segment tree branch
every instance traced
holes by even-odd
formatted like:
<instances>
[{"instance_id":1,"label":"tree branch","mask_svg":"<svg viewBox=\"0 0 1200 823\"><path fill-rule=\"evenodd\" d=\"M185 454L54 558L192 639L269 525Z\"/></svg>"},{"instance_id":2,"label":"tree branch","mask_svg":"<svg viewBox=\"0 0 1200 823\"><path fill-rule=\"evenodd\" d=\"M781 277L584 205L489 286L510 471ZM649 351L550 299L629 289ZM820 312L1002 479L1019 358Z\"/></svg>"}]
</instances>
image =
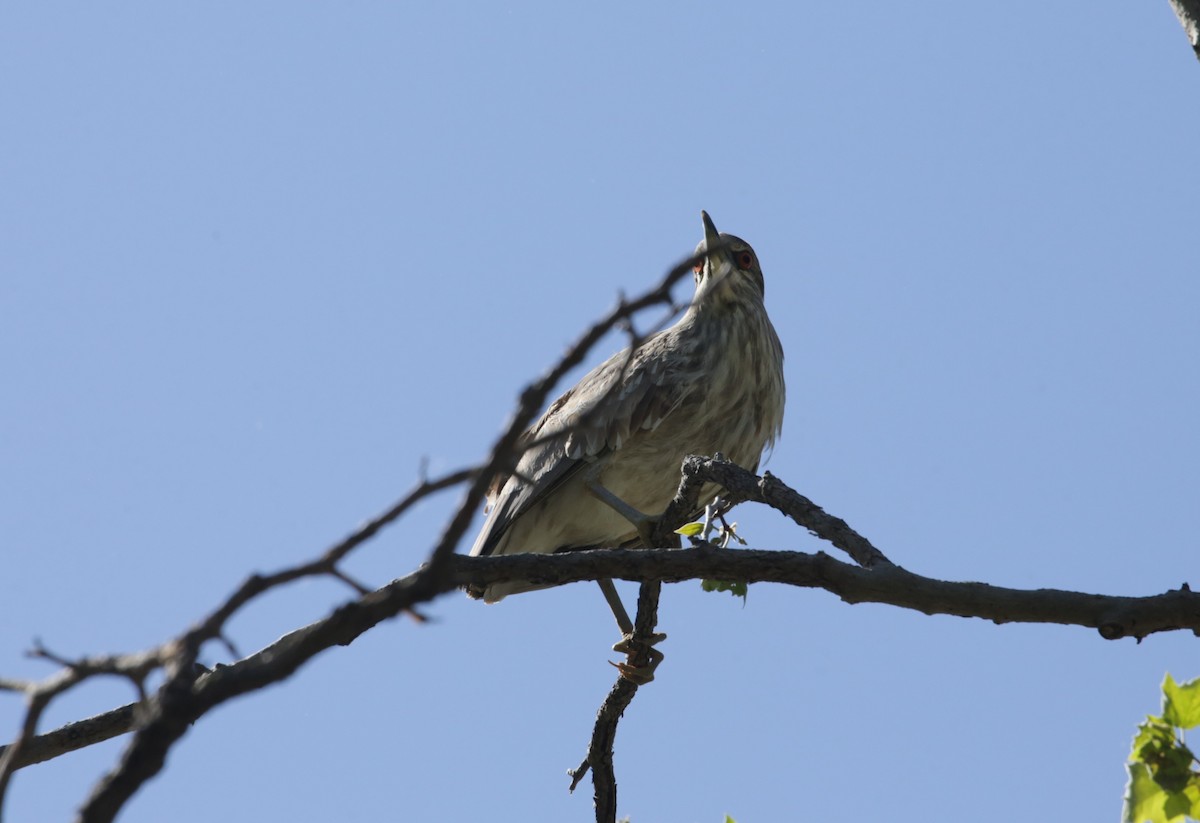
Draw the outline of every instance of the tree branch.
<instances>
[{"instance_id":1,"label":"tree branch","mask_svg":"<svg viewBox=\"0 0 1200 823\"><path fill-rule=\"evenodd\" d=\"M1012 622L1073 625L1096 629L1104 639L1143 638L1153 633L1187 630L1200 636L1200 596L1186 586L1157 595L1137 597L1103 595L1051 589L1021 590L974 582L953 582L924 577L887 562L868 569L841 562L822 552L813 554L790 551L724 550L706 546L692 549L623 550L611 549L553 555L521 554L491 557L451 556L448 576L437 584L432 595L416 590L420 570L346 604L324 619L290 633L251 656L196 679L190 686L194 708L205 709L257 688L286 679L313 656L336 645L347 645L368 629L419 604L418 599L441 595L463 586L525 580L552 585L607 578L646 582L678 582L689 579L712 578L776 583L827 590L848 603L882 603L926 613L985 619L999 624ZM31 739L13 765L19 768L130 730L130 705ZM815 532L824 525L820 517L801 524Z\"/></svg>"},{"instance_id":2,"label":"tree branch","mask_svg":"<svg viewBox=\"0 0 1200 823\"><path fill-rule=\"evenodd\" d=\"M1052 589L1022 590L974 582L951 582L925 577L893 565L864 569L838 561L823 552L812 554L788 551L726 550L704 547L685 550L602 550L555 555L514 555L505 557L455 558L457 583L482 585L516 579L551 585L608 577L636 581L676 582L704 578L780 583L799 587L825 589L849 604L882 603L925 613L985 619L997 623L1029 623L1073 625L1097 629L1105 639L1142 638L1158 632L1189 630L1200 636L1200 596L1186 586L1157 595L1138 597L1116 596Z\"/></svg>"},{"instance_id":3,"label":"tree branch","mask_svg":"<svg viewBox=\"0 0 1200 823\"><path fill-rule=\"evenodd\" d=\"M856 532L842 519L828 515L823 509L782 482L768 471L760 477L720 456L710 457L691 455L683 459L681 484L662 519L669 529L676 527L684 521L690 512L695 511L704 482L716 483L729 493L727 497L734 502L758 502L776 509L813 534L841 549L865 569L883 564L891 566L891 561L864 537Z\"/></svg>"},{"instance_id":4,"label":"tree branch","mask_svg":"<svg viewBox=\"0 0 1200 823\"><path fill-rule=\"evenodd\" d=\"M620 720L639 688L639 683L620 675L599 710L586 756L578 768L567 771L572 780L568 790L572 793L590 769L593 776L594 807L597 823L614 823L617 815L617 789L613 759L616 730ZM661 589L661 583L644 583L639 590L638 609L633 636L634 648L629 661L631 665L644 666L650 662L651 642L657 622L657 612Z\"/></svg>"}]
</instances>

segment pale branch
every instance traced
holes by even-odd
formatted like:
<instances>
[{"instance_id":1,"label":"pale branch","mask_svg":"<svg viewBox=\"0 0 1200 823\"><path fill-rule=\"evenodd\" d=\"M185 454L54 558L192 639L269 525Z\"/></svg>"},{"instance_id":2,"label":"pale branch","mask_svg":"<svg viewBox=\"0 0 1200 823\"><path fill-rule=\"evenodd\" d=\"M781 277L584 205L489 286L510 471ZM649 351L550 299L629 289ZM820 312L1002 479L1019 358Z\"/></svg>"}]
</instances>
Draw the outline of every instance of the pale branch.
<instances>
[{"instance_id":1,"label":"pale branch","mask_svg":"<svg viewBox=\"0 0 1200 823\"><path fill-rule=\"evenodd\" d=\"M69 723L52 731L29 737L15 754L14 770L50 760L65 754L94 745L130 732L135 727L135 713L138 703L134 702L100 714ZM14 745L0 747L0 754L14 749Z\"/></svg>"},{"instance_id":2,"label":"pale branch","mask_svg":"<svg viewBox=\"0 0 1200 823\"><path fill-rule=\"evenodd\" d=\"M1171 6L1183 28L1194 53L1200 60L1200 0L1169 0Z\"/></svg>"}]
</instances>

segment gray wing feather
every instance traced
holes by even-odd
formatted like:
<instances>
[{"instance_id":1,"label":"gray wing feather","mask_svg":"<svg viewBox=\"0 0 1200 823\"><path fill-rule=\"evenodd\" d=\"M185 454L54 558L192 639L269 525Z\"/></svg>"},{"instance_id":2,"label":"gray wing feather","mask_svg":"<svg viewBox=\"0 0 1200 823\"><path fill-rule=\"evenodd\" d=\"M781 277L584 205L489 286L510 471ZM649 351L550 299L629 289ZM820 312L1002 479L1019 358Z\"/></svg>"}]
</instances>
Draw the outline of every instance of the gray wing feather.
<instances>
[{"instance_id":1,"label":"gray wing feather","mask_svg":"<svg viewBox=\"0 0 1200 823\"><path fill-rule=\"evenodd\" d=\"M686 393L678 379L671 379L677 362L665 356L669 344L665 332L645 342L625 369L628 350L621 351L587 374L578 384L558 398L525 436L524 442L545 439L524 452L512 477L498 477L491 488L489 517L470 554L475 555L491 554L509 527L533 506L553 495L557 489L587 464L619 448L640 431L655 429L682 401Z\"/></svg>"}]
</instances>

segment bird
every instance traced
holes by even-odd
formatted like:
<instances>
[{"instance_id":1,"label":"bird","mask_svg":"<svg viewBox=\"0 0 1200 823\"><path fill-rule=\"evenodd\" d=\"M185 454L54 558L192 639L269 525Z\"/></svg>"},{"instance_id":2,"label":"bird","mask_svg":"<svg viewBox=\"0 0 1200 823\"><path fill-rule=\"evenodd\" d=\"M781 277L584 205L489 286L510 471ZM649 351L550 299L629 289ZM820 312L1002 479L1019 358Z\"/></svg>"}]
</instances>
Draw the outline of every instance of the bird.
<instances>
[{"instance_id":1,"label":"bird","mask_svg":"<svg viewBox=\"0 0 1200 823\"><path fill-rule=\"evenodd\" d=\"M694 298L677 321L630 350L617 352L555 400L521 440L525 448L511 473L494 477L487 494L488 515L470 551L471 557L637 546L647 532L605 498L650 517L664 510L677 489L682 461L687 455L722 455L753 472L781 433L785 401L782 345L764 306L764 280L757 254L744 239L718 232L708 213L701 212L704 236L695 251ZM505 581L466 590L473 597L493 604L508 596L542 587L526 581ZM701 507L716 497L716 486L702 490Z\"/></svg>"}]
</instances>

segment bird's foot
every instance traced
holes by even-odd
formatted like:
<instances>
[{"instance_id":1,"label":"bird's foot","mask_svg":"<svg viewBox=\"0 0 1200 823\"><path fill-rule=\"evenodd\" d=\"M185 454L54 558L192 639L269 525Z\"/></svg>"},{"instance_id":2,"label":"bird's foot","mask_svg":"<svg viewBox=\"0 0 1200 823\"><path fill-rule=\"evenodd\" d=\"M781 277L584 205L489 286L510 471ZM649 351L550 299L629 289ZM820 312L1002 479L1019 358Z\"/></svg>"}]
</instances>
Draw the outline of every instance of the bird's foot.
<instances>
[{"instance_id":1,"label":"bird's foot","mask_svg":"<svg viewBox=\"0 0 1200 823\"><path fill-rule=\"evenodd\" d=\"M626 655L626 660L619 663L609 662L617 669L622 677L639 686L644 685L654 680L654 672L664 658L664 654L656 649L654 645L666 639L666 633L653 633L645 640L640 639L631 634L626 634L624 638L612 646L613 650Z\"/></svg>"}]
</instances>

